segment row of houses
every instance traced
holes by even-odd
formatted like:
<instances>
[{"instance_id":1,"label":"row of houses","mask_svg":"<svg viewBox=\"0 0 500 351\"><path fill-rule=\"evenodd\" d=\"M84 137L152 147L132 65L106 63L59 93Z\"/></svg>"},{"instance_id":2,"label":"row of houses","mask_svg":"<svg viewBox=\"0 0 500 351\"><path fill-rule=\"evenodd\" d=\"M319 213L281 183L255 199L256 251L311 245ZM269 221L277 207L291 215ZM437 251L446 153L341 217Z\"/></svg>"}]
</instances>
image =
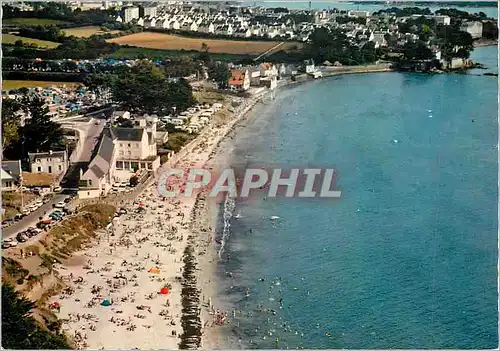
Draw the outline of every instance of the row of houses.
<instances>
[{"instance_id":1,"label":"row of houses","mask_svg":"<svg viewBox=\"0 0 500 351\"><path fill-rule=\"evenodd\" d=\"M129 23L133 21L146 29L152 28L169 30L173 30L240 37L244 38L253 37L262 37L273 38L278 37L303 41L307 40L308 34L313 28L312 23L308 28L296 26L294 22L289 19L282 23L278 17L274 23L261 23L255 20L252 16L232 14L223 11L211 14L202 12L192 13L184 13L179 8L169 9L164 8L157 10L150 7L144 9L144 14L142 17L138 7L126 7L116 19L119 22Z\"/></svg>"},{"instance_id":2,"label":"row of houses","mask_svg":"<svg viewBox=\"0 0 500 351\"><path fill-rule=\"evenodd\" d=\"M313 60L305 60L302 65L284 64L276 64L265 62L257 66L247 66L233 67L230 72L230 76L228 82L228 87L234 91L245 91L252 87L266 87L272 90L277 87L277 81L282 77L296 76L300 73L308 74L315 78L319 77L320 73L317 69Z\"/></svg>"}]
</instances>

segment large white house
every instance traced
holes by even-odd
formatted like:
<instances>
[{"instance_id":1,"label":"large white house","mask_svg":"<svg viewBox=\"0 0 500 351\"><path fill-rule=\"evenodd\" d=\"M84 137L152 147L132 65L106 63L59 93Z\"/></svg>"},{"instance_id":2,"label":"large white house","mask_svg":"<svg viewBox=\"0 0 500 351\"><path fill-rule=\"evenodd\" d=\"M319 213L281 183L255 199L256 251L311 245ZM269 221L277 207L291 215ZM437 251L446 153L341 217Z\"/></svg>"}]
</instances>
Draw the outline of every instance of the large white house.
<instances>
[{"instance_id":1,"label":"large white house","mask_svg":"<svg viewBox=\"0 0 500 351\"><path fill-rule=\"evenodd\" d=\"M65 173L68 167L68 160L66 151L48 151L50 152L34 153L28 153L29 161L32 174L33 173L48 173L58 175Z\"/></svg>"},{"instance_id":2,"label":"large white house","mask_svg":"<svg viewBox=\"0 0 500 351\"><path fill-rule=\"evenodd\" d=\"M139 120L139 127L131 128L104 128L99 145L97 154L91 162L87 170L81 177L79 195L80 198L87 198L98 197L102 195L106 195L113 183L118 182L129 181L131 176L137 171L141 169L156 173L160 165L160 158L157 154L156 137L156 126L158 119L155 117L147 117Z\"/></svg>"}]
</instances>

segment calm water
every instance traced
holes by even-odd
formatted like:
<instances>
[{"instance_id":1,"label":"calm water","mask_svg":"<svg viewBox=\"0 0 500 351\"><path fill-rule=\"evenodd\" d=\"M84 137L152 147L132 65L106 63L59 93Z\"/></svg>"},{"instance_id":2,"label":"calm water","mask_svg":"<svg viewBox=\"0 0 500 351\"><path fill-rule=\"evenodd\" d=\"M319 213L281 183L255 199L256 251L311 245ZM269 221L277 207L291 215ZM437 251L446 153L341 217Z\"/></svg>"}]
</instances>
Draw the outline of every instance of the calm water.
<instances>
[{"instance_id":1,"label":"calm water","mask_svg":"<svg viewBox=\"0 0 500 351\"><path fill-rule=\"evenodd\" d=\"M336 8L342 10L361 10L373 12L382 9L390 7L405 7L401 5L386 5L382 0L380 5L368 4L356 4L347 2L329 1L312 1L311 3L311 7L315 9L319 9ZM244 0L244 1L258 6L273 7L286 7L292 9L309 9L309 1L290 0L288 1L260 1L254 2L250 0ZM471 13L484 12L488 17L497 18L498 14L498 9L495 7L454 7L463 11L467 11ZM453 8L453 6L439 5L441 6L432 6L428 5L424 7L430 7L432 11L442 8ZM415 5L407 5L411 7Z\"/></svg>"},{"instance_id":2,"label":"calm water","mask_svg":"<svg viewBox=\"0 0 500 351\"><path fill-rule=\"evenodd\" d=\"M231 231L219 269L219 301L238 311L232 323L223 329L233 343L255 348L496 348L498 343L497 326L497 81L495 77L453 74L431 75L382 73L336 77L306 84L282 91L274 101L262 107L250 125L239 132L232 156L235 164L278 164L302 167L318 165L337 169L337 187L344 193L337 200L267 199L261 194L246 202L237 202L235 211L242 217L231 221ZM495 67L496 47L476 49L474 56L486 58ZM278 221L269 220L270 216L280 216Z\"/></svg>"}]
</instances>

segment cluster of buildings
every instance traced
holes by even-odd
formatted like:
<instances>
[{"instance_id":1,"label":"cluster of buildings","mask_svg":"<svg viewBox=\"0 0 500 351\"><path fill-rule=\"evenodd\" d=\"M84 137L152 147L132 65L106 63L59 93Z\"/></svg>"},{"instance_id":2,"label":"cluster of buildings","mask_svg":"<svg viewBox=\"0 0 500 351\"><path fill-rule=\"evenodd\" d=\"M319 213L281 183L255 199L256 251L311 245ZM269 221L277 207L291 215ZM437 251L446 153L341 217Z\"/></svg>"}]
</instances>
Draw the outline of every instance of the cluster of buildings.
<instances>
[{"instance_id":1,"label":"cluster of buildings","mask_svg":"<svg viewBox=\"0 0 500 351\"><path fill-rule=\"evenodd\" d=\"M301 65L287 64L275 64L268 62L264 62L257 66L232 66L230 73L230 77L228 81L228 86L230 90L241 92L249 90L252 87L265 87L274 90L278 84L278 80L284 77L292 77L302 74L310 76L314 78L319 78L322 76L322 72L316 67L313 60L305 60ZM340 66L340 63L336 62L330 66Z\"/></svg>"},{"instance_id":2,"label":"cluster of buildings","mask_svg":"<svg viewBox=\"0 0 500 351\"><path fill-rule=\"evenodd\" d=\"M67 151L47 151L49 152L32 153L28 153L28 165L29 172L23 172L21 162L21 160L2 160L1 165L1 175L2 191L12 191L16 190L20 187L37 187L49 189L56 187L66 172L69 166L69 161Z\"/></svg>"},{"instance_id":3,"label":"cluster of buildings","mask_svg":"<svg viewBox=\"0 0 500 351\"><path fill-rule=\"evenodd\" d=\"M239 8L241 13L233 13L226 9L215 9L203 4L196 5L175 4L171 5L147 6L142 7L132 6L123 8L120 16L116 17L118 22L129 23L133 22L147 29L152 28L228 36L233 36L237 38L261 37L270 38L281 38L291 40L306 41L309 35L315 28L314 24L305 22L297 24L285 14L276 16L271 12L249 8ZM273 16L264 22L258 20L256 16L267 16Z\"/></svg>"},{"instance_id":4,"label":"cluster of buildings","mask_svg":"<svg viewBox=\"0 0 500 351\"><path fill-rule=\"evenodd\" d=\"M78 194L80 198L93 198L107 195L112 188L114 184L128 183L132 175L142 172L154 172L160 167L160 157L157 152L157 130L158 116L144 116L135 118L136 126L130 128L114 127L113 120L118 117L130 117L130 113L126 111L116 111L108 125L104 128L93 157L85 170L81 170Z\"/></svg>"},{"instance_id":5,"label":"cluster of buildings","mask_svg":"<svg viewBox=\"0 0 500 351\"><path fill-rule=\"evenodd\" d=\"M147 29L152 28L238 37L242 38L257 37L274 38L284 40L307 41L315 28L322 27L341 28L352 41L360 45L367 41L373 41L376 47L388 46L385 38L386 34L394 35L403 41L411 39L419 39L410 33L399 33L398 28L398 22L404 22L421 16L396 17L392 14L385 14L374 16L367 11L341 11L337 10L305 11L275 12L271 9L248 7L239 7L232 10L225 8L215 9L203 4L193 5L181 4L159 5L129 6L123 8L116 21L128 23L133 22ZM480 38L482 34L482 23L478 21L462 23L461 29L471 34L472 38ZM425 15L426 18L434 20L437 24L450 25L451 17L443 15ZM311 21L300 21L304 16L311 15Z\"/></svg>"}]
</instances>

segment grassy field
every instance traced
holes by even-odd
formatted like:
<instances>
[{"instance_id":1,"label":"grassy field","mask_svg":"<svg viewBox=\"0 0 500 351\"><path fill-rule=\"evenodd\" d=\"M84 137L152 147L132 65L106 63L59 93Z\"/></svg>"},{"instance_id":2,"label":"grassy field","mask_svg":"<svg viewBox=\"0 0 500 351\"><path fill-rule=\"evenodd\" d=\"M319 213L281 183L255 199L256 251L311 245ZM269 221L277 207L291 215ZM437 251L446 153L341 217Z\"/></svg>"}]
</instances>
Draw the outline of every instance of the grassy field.
<instances>
[{"instance_id":1,"label":"grassy field","mask_svg":"<svg viewBox=\"0 0 500 351\"><path fill-rule=\"evenodd\" d=\"M66 29L63 30L66 35L69 36L73 36L81 38L85 38L89 37L93 35L97 35L109 33L113 34L121 32L118 30L106 31L100 30L102 29L98 26L86 26L82 27L78 27Z\"/></svg>"},{"instance_id":2,"label":"grassy field","mask_svg":"<svg viewBox=\"0 0 500 351\"><path fill-rule=\"evenodd\" d=\"M105 58L124 59L136 59L141 58L158 59L162 59L166 57L179 56L197 56L201 52L193 50L192 51L178 50L169 50L153 49L138 47L120 47L116 52L106 55ZM254 57L257 55L242 55L222 53L208 53L213 59L219 61L237 61Z\"/></svg>"},{"instance_id":3,"label":"grassy field","mask_svg":"<svg viewBox=\"0 0 500 351\"><path fill-rule=\"evenodd\" d=\"M77 83L66 82L46 81L38 81L18 80L3 80L1 90L3 91L22 88L23 87L29 88L34 87L43 87L55 85L59 86L64 85L70 86L71 85L76 85Z\"/></svg>"},{"instance_id":4,"label":"grassy field","mask_svg":"<svg viewBox=\"0 0 500 351\"><path fill-rule=\"evenodd\" d=\"M276 46L280 42L264 41L251 41L233 40L219 39L197 38L184 37L175 35L151 32L143 32L108 40L108 42L139 47L157 49L180 50L192 50L201 51L202 42L208 45L210 53L220 53L258 55Z\"/></svg>"},{"instance_id":5,"label":"grassy field","mask_svg":"<svg viewBox=\"0 0 500 351\"><path fill-rule=\"evenodd\" d=\"M55 25L66 24L70 22L68 22L60 20L49 19L37 18L13 18L9 19L4 19L3 21L3 25L6 26L14 26L23 25L28 26L33 25L31 26L40 25Z\"/></svg>"},{"instance_id":6,"label":"grassy field","mask_svg":"<svg viewBox=\"0 0 500 351\"><path fill-rule=\"evenodd\" d=\"M21 40L23 43L30 44L36 44L38 47L51 49L56 47L60 44L55 42L54 42L35 39L8 34L2 34L2 44L14 44L17 40Z\"/></svg>"}]
</instances>

